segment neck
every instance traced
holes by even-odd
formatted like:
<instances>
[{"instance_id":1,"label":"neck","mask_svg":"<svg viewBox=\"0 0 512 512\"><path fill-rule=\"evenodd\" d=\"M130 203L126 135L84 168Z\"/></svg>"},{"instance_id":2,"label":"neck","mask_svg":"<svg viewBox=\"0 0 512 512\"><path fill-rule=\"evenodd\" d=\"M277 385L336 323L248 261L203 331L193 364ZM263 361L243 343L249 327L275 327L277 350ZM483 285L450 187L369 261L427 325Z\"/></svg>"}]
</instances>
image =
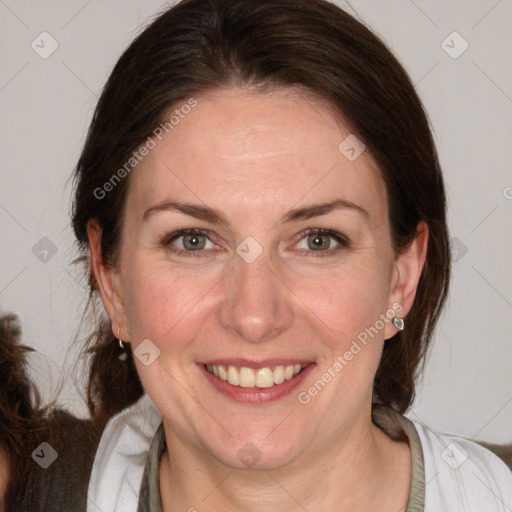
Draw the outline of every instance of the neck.
<instances>
[{"instance_id":1,"label":"neck","mask_svg":"<svg viewBox=\"0 0 512 512\"><path fill-rule=\"evenodd\" d=\"M322 509L353 512L373 510L400 512L405 511L410 487L411 463L409 445L392 440L372 423L369 414L367 419L355 422L350 430L332 437L313 453L306 453L287 467L269 470L241 470L229 468L209 456L205 457L203 451L192 450L176 436L175 432L165 426L167 445L172 447L172 455L167 450L161 460L159 476L163 511L170 512L196 509L202 512L224 510L228 512L243 510L251 512L260 510L285 512L299 509L312 510Z\"/></svg>"}]
</instances>

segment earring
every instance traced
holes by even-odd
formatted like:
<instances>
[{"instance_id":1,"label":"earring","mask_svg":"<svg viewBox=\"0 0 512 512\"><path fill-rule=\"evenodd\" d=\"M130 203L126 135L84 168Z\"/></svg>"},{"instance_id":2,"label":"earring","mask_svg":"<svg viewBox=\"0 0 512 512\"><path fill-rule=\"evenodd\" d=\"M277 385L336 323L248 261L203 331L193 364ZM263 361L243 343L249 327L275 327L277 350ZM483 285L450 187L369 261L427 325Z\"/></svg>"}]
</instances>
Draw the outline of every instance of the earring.
<instances>
[{"instance_id":1,"label":"earring","mask_svg":"<svg viewBox=\"0 0 512 512\"><path fill-rule=\"evenodd\" d=\"M119 338L120 334L120 328L118 328L118 332L117 334L119 345L122 350L125 350L125 348L122 340Z\"/></svg>"},{"instance_id":2,"label":"earring","mask_svg":"<svg viewBox=\"0 0 512 512\"><path fill-rule=\"evenodd\" d=\"M394 325L398 330L399 331L403 331L405 326L404 319L400 317L395 316L392 320L392 322Z\"/></svg>"}]
</instances>

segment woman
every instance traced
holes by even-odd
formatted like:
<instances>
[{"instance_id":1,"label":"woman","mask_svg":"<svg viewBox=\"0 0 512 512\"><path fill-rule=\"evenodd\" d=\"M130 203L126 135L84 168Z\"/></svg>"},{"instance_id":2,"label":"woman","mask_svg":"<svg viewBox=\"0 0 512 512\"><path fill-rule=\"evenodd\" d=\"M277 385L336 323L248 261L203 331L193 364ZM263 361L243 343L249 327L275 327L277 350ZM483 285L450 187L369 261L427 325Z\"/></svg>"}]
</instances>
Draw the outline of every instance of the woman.
<instances>
[{"instance_id":1,"label":"woman","mask_svg":"<svg viewBox=\"0 0 512 512\"><path fill-rule=\"evenodd\" d=\"M377 510L381 511L504 510L512 506L512 474L492 453L467 440L437 433L402 416L414 399L415 379L426 354L448 290L450 264L443 179L425 113L407 74L381 41L344 11L322 0L185 0L161 15L132 44L117 63L102 94L77 168L73 228L90 268L91 303L99 296L108 316L89 341L90 364L89 399L92 421L82 432L102 432L89 438L85 468L92 465L87 494L87 510L157 511L192 510ZM83 506L83 474L66 477L65 468L72 466L73 446L67 446L59 475L47 478L39 495L59 511ZM57 487L68 489L68 496L53 499ZM50 446L58 436L48 434Z\"/></svg>"}]
</instances>

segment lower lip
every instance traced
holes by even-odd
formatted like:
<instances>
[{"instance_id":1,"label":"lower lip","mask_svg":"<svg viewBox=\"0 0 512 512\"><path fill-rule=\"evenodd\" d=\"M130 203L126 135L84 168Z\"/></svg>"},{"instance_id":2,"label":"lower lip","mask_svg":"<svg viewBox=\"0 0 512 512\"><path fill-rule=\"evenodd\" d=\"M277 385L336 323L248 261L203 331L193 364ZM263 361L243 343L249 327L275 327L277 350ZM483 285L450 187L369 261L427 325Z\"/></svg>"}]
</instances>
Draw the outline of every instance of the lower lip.
<instances>
[{"instance_id":1,"label":"lower lip","mask_svg":"<svg viewBox=\"0 0 512 512\"><path fill-rule=\"evenodd\" d=\"M239 386L234 386L208 372L204 364L198 364L199 368L213 387L236 402L245 403L265 403L279 400L289 395L306 377L313 369L316 363L310 363L297 375L290 379L283 382L283 383L266 388L260 388L256 387L246 388Z\"/></svg>"}]
</instances>

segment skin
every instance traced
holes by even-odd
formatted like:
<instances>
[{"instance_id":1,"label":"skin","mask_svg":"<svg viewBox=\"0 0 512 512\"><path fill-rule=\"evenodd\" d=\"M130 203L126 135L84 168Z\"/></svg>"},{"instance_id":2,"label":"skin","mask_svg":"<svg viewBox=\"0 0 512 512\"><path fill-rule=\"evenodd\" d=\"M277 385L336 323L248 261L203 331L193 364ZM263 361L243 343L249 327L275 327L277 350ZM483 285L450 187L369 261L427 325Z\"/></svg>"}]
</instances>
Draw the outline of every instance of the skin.
<instances>
[{"instance_id":1,"label":"skin","mask_svg":"<svg viewBox=\"0 0 512 512\"><path fill-rule=\"evenodd\" d=\"M372 386L384 343L397 332L391 321L306 406L298 403L297 394L308 389L348 348L357 335L398 302L402 307L400 316L405 317L411 307L425 259L428 236L427 226L419 224L417 237L408 250L397 256L392 249L385 187L367 150L352 163L337 148L350 132L349 124L334 116L327 106L293 88L258 94L243 88L231 88L197 96L198 104L133 170L126 206L119 265L114 269L105 267L101 260L101 229L93 219L88 226L93 268L115 334L136 346L149 338L161 353L149 367L135 360L145 390L162 414L168 449L162 458L159 479L164 510L277 510L404 511L410 489L411 465L409 445L393 441L371 422ZM297 390L276 402L259 404L238 403L216 391L198 369L197 363L224 357L240 357L255 360L285 357L313 361L316 365ZM218 209L230 222L226 227L170 210L156 213L145 222L142 215L151 206L173 198ZM291 209L341 198L366 210L367 216L350 207L309 219L283 223L279 220ZM188 257L171 252L173 248L186 251L183 237L166 246L159 241L181 228L207 229L211 236L202 239L202 257ZM323 256L303 231L309 228L332 229L350 238L350 246ZM257 240L264 252L250 264L236 253L237 247L248 235ZM236 453L250 441L262 457L252 468L246 468ZM323 253L329 248L339 247L335 239L325 236Z\"/></svg>"}]
</instances>

